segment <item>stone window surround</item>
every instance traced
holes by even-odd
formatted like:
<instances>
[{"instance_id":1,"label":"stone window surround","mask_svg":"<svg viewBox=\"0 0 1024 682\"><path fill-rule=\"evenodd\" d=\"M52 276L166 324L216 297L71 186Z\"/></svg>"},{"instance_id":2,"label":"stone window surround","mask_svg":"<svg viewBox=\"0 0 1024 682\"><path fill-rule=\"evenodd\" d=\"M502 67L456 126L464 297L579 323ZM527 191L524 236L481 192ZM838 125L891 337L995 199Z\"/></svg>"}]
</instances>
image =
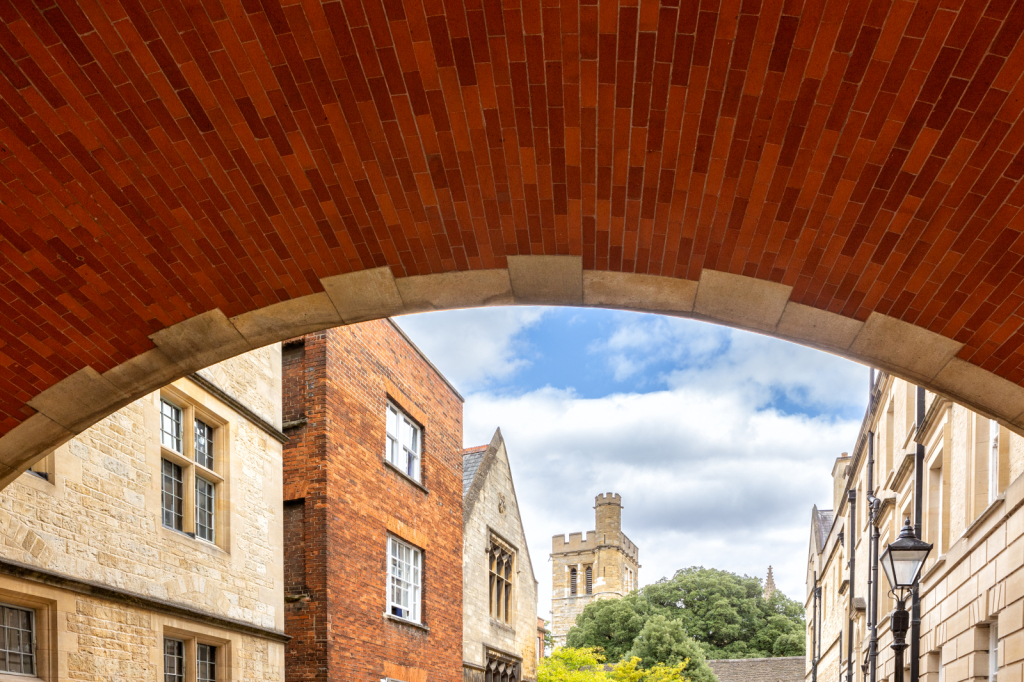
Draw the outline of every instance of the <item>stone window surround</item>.
<instances>
[{"instance_id":1,"label":"stone window surround","mask_svg":"<svg viewBox=\"0 0 1024 682\"><path fill-rule=\"evenodd\" d=\"M168 619L157 624L158 634L157 640L160 663L157 667L157 682L163 682L163 643L165 639L174 639L184 642L185 682L197 682L197 644L208 644L216 647L216 668L217 682L234 682L231 666L231 639L223 637L223 633L212 633L209 628L195 626L195 624Z\"/></svg>"},{"instance_id":2,"label":"stone window surround","mask_svg":"<svg viewBox=\"0 0 1024 682\"><path fill-rule=\"evenodd\" d=\"M34 680L41 680L45 682L56 682L58 669L56 645L58 636L57 631L58 614L57 601L40 595L14 591L0 587L0 603L32 611L34 624L33 638L34 642L36 672L34 676L11 673L0 672L0 682L26 682Z\"/></svg>"},{"instance_id":3,"label":"stone window surround","mask_svg":"<svg viewBox=\"0 0 1024 682\"><path fill-rule=\"evenodd\" d=\"M230 552L230 487L228 479L233 442L231 426L226 418L204 406L200 397L189 390L206 391L201 387L193 387L185 382L179 382L174 385L168 385L156 392L156 406L159 419L160 400L167 400L182 410L182 452L178 453L161 445L158 421L157 431L151 435L159 447L161 459L166 459L182 467L184 488L183 517L183 532L163 526L161 508L157 524L164 536L183 540L187 538L197 544ZM195 538L196 494L195 478L197 474L215 485L215 543ZM194 461L194 419L199 419L214 428L214 470L209 470ZM160 494L162 477L159 470L151 479L156 490Z\"/></svg>"},{"instance_id":4,"label":"stone window surround","mask_svg":"<svg viewBox=\"0 0 1024 682\"><path fill-rule=\"evenodd\" d=\"M514 632L517 615L518 592L519 556L518 549L490 527L488 525L488 554L492 545L496 544L512 554L512 569L511 580L512 592L510 598L509 612L507 616L507 621L503 621L490 616L491 623L497 625ZM488 593L490 598L490 566L488 561Z\"/></svg>"},{"instance_id":5,"label":"stone window surround","mask_svg":"<svg viewBox=\"0 0 1024 682\"><path fill-rule=\"evenodd\" d=\"M484 668L486 680L486 672L492 660L497 660L517 666L516 679L521 682L522 678L522 664L523 660L521 656L486 644L483 644L483 651Z\"/></svg>"}]
</instances>

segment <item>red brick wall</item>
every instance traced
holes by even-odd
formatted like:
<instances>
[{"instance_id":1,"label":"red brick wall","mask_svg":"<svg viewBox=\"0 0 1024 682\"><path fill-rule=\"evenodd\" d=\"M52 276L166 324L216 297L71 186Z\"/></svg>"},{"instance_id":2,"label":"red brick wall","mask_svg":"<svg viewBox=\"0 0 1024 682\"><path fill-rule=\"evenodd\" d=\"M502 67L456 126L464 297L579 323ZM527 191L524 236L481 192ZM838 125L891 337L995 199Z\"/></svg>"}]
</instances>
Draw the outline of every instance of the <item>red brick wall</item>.
<instances>
[{"instance_id":1,"label":"red brick wall","mask_svg":"<svg viewBox=\"0 0 1024 682\"><path fill-rule=\"evenodd\" d=\"M286 631L294 637L286 649L287 682L314 680L376 682L402 668L409 682L457 682L461 679L462 639L462 496L461 481L462 401L437 373L387 321L375 321L305 336L302 353L292 349L284 359L285 420L304 416L308 423L289 430L285 453L285 499L304 500L303 532L286 527L286 553L302 553L309 601L286 605ZM387 541L389 529L424 551L422 614L429 631L386 619ZM422 480L427 493L384 464L385 402L389 397L424 425Z\"/></svg>"}]
</instances>

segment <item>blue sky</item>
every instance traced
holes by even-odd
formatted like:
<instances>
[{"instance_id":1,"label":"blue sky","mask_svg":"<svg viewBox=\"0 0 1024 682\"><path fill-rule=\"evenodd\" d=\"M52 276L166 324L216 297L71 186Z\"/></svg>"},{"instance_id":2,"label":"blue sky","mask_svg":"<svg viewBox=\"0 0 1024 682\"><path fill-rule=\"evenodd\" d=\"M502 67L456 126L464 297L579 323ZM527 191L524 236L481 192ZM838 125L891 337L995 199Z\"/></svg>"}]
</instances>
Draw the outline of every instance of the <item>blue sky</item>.
<instances>
[{"instance_id":1,"label":"blue sky","mask_svg":"<svg viewBox=\"0 0 1024 682\"><path fill-rule=\"evenodd\" d=\"M506 307L422 314L397 318L397 322L465 396L465 445L485 444L499 425L507 444L539 592L538 612L546 618L550 607L551 567L548 557L552 535L593 529L593 495L609 490L623 494L623 529L640 548L640 583L650 583L685 566L704 565L762 577L771 563L777 585L792 597L802 601L811 504L830 507L830 472L835 457L852 447L866 403L867 368L831 355L760 335L687 319L599 309Z\"/></svg>"}]
</instances>

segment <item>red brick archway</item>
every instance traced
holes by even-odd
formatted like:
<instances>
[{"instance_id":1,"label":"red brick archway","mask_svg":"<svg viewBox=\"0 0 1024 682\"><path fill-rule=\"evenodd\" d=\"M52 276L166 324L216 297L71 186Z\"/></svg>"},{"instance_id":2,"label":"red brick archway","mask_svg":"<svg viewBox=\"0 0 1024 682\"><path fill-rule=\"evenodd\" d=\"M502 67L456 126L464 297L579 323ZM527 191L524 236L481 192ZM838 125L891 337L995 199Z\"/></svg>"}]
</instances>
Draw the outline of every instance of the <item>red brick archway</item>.
<instances>
[{"instance_id":1,"label":"red brick archway","mask_svg":"<svg viewBox=\"0 0 1024 682\"><path fill-rule=\"evenodd\" d=\"M4 0L0 8L0 379L0 454L7 480L37 454L160 383L240 351L311 329L405 311L473 305L538 302L622 307L698 316L808 343L891 369L1024 430L1024 240L1021 236L1024 168L1024 2L1009 0L580 0L347 0L322 3L305 0Z\"/></svg>"}]
</instances>

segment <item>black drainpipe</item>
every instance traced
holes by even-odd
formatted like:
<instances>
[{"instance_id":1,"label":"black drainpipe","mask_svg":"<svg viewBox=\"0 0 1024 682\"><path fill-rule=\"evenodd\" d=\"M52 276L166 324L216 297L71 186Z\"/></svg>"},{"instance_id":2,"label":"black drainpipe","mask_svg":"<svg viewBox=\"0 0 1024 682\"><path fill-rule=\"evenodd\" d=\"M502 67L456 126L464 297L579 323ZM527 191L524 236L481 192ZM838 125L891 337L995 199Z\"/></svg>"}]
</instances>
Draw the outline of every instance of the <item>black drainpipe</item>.
<instances>
[{"instance_id":1,"label":"black drainpipe","mask_svg":"<svg viewBox=\"0 0 1024 682\"><path fill-rule=\"evenodd\" d=\"M849 514L849 527L848 531L849 549L848 553L849 559L849 603L848 636L847 682L853 682L854 640L853 630L854 624L855 568L855 543L856 521L856 490L852 488L848 492ZM851 483L853 479L851 470Z\"/></svg>"},{"instance_id":2,"label":"black drainpipe","mask_svg":"<svg viewBox=\"0 0 1024 682\"><path fill-rule=\"evenodd\" d=\"M921 613L919 591L919 584L915 584L913 594L911 625L910 662L910 682L918 682L920 673L920 637ZM925 446L919 442L916 446L915 469L915 490L914 494L915 510L914 528L917 539L922 539L923 489ZM923 425L925 417L925 388L918 386L916 397L916 424L919 432Z\"/></svg>"},{"instance_id":3,"label":"black drainpipe","mask_svg":"<svg viewBox=\"0 0 1024 682\"><path fill-rule=\"evenodd\" d=\"M870 540L868 550L869 569L868 574L869 606L867 614L867 623L870 630L869 649L869 682L876 682L876 668L878 648L877 622L878 618L878 553L879 531L875 521L875 516L880 502L874 495L874 432L868 431L867 496Z\"/></svg>"},{"instance_id":4,"label":"black drainpipe","mask_svg":"<svg viewBox=\"0 0 1024 682\"><path fill-rule=\"evenodd\" d=\"M820 590L818 583L817 573L815 570L814 575L814 582L812 608L812 630L811 655L812 668L811 679L812 682L817 682L817 662L818 664L817 649L818 609L818 601Z\"/></svg>"}]
</instances>

